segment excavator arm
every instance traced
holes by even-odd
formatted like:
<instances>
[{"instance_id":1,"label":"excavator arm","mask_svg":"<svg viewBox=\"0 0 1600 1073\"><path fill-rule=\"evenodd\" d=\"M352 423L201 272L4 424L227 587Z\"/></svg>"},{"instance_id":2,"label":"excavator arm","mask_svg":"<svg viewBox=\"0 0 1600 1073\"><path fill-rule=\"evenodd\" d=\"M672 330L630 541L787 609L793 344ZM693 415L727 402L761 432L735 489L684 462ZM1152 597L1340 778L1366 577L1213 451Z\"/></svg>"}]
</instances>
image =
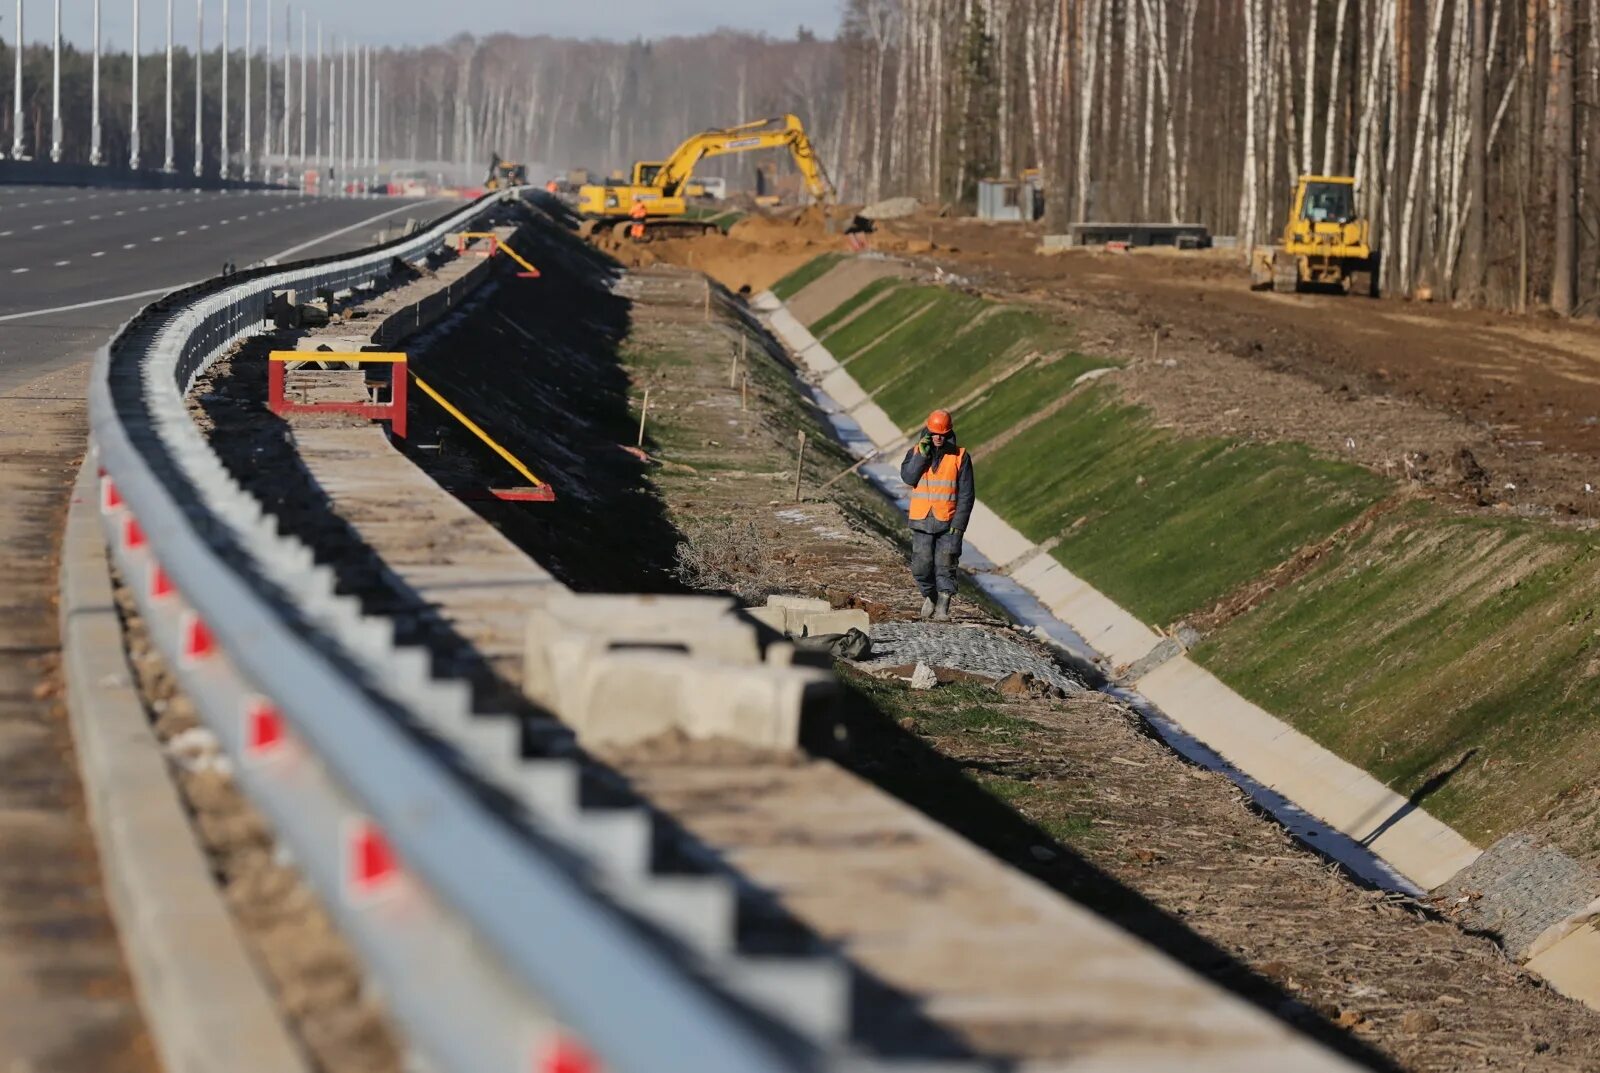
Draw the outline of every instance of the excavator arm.
<instances>
[{"instance_id":1,"label":"excavator arm","mask_svg":"<svg viewBox=\"0 0 1600 1073\"><path fill-rule=\"evenodd\" d=\"M799 119L792 114L721 130L706 131L688 138L661 167L655 176L653 185L666 197L675 197L690 178L699 162L705 158L776 148L788 148L806 183L809 193L819 201L832 201L834 190Z\"/></svg>"}]
</instances>

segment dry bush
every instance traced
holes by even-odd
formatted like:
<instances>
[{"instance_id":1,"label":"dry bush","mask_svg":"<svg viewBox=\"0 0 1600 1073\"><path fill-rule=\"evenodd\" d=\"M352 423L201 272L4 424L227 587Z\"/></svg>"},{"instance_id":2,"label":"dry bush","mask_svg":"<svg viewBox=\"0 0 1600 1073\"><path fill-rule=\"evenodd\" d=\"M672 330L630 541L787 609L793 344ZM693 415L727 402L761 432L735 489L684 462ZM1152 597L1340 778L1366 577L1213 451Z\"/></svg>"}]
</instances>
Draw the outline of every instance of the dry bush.
<instances>
[{"instance_id":1,"label":"dry bush","mask_svg":"<svg viewBox=\"0 0 1600 1073\"><path fill-rule=\"evenodd\" d=\"M675 576L687 586L699 590L718 590L732 593L748 604L759 604L769 595L784 588L784 580L773 559L770 543L764 540L754 523L747 521L741 523L703 523L689 528L675 550Z\"/></svg>"}]
</instances>

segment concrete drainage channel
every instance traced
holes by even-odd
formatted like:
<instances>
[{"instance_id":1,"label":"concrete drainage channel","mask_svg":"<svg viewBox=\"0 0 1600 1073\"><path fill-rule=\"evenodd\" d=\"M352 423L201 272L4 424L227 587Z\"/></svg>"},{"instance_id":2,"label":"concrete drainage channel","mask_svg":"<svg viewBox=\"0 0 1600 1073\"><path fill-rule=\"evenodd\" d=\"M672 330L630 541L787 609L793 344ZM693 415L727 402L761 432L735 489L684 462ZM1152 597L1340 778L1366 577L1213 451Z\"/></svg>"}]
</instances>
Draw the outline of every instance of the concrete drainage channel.
<instances>
[{"instance_id":1,"label":"concrete drainage channel","mask_svg":"<svg viewBox=\"0 0 1600 1073\"><path fill-rule=\"evenodd\" d=\"M1110 664L1120 667L1120 681L1102 685L1108 694L1136 709L1177 752L1203 767L1224 773L1299 840L1377 887L1416 896L1449 894L1463 904L1485 900L1468 915L1474 926L1516 932L1524 917L1538 920L1534 933L1507 940L1505 950L1569 996L1600 1010L1600 901L1589 903L1590 882L1570 859L1552 851L1534 856L1513 837L1484 852L1419 807L1238 695L1186 657L1178 642L1161 636L1053 560L1047 549L1034 545L979 501L968 536L968 557L975 582L1017 620L1095 678ZM752 302L812 381L807 388L840 438L863 463L862 473L887 496L905 504L896 466L881 460L906 442L899 428L776 296L767 291Z\"/></svg>"},{"instance_id":2,"label":"concrete drainage channel","mask_svg":"<svg viewBox=\"0 0 1600 1073\"><path fill-rule=\"evenodd\" d=\"M760 906L735 876L692 863L645 812L617 800L559 727L512 712L475 711L467 683L433 677L428 651L395 645L393 626L334 590L334 573L226 470L185 411L184 395L219 358L263 328L275 290L353 297L381 289L397 261L420 262L454 231L474 229L503 209L492 199L447 217L414 237L365 254L252 273L205 285L153 306L127 327L98 359L91 400L98 478L92 490L114 560L135 598L149 634L228 757L237 778L361 958L370 982L420 1058L439 1070L554 1068L591 1052L611 1071L909 1069L911 1064L855 1040L853 970L826 951L787 941L752 953L741 948L737 917ZM1079 953L1060 971L1075 984L1086 1065L1151 1066L1183 1053L1195 1068L1336 1069L1346 1065L1090 916L1047 897ZM153 1014L170 1068L234 1067L237 1039ZM174 1010L175 995L204 993L194 962L169 960L135 959L148 1008ZM92 703L97 674L81 645L104 643L105 613L67 617L74 704ZM630 676L646 664L567 644L558 655ZM583 623L583 613L554 601L544 611L566 642ZM124 929L152 919L130 888L117 902ZM924 1054L915 1068L978 1068L983 1064ZM1182 1007L1194 1022L1175 1035L1162 1029ZM1123 990L1166 996L1154 1005L1115 998ZM81 611L101 599L91 594L63 606ZM123 867L136 864L133 843L125 840ZM545 699L564 708L575 702L558 691ZM80 519L72 545L87 546ZM772 938L772 920L753 929Z\"/></svg>"}]
</instances>

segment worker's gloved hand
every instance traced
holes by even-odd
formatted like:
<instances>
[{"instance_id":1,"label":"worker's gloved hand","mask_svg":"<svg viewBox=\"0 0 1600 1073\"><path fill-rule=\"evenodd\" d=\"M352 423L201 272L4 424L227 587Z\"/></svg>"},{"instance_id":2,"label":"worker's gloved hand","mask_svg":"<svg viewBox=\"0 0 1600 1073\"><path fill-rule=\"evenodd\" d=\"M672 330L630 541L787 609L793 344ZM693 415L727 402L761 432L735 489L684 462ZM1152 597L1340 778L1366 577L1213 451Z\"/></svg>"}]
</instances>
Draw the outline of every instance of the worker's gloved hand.
<instances>
[{"instance_id":1,"label":"worker's gloved hand","mask_svg":"<svg viewBox=\"0 0 1600 1073\"><path fill-rule=\"evenodd\" d=\"M917 449L920 454L925 457L931 457L933 450L933 442L931 433L924 431L922 436L917 445Z\"/></svg>"},{"instance_id":2,"label":"worker's gloved hand","mask_svg":"<svg viewBox=\"0 0 1600 1073\"><path fill-rule=\"evenodd\" d=\"M959 558L963 550L963 530L956 528L952 528L948 531L948 535L952 538L954 547L954 555Z\"/></svg>"}]
</instances>

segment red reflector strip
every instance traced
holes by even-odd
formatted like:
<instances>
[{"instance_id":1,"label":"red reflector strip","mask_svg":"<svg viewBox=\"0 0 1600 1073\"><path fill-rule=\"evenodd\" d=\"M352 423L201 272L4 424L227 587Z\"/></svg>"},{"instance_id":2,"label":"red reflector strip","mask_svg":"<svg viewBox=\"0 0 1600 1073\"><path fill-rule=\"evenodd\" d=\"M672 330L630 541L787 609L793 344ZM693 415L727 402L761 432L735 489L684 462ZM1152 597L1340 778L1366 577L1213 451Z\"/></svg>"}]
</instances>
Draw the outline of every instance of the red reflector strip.
<instances>
[{"instance_id":1,"label":"red reflector strip","mask_svg":"<svg viewBox=\"0 0 1600 1073\"><path fill-rule=\"evenodd\" d=\"M161 599L171 595L174 591L174 587L169 576L159 563L152 562L149 576L149 596L153 599Z\"/></svg>"},{"instance_id":2,"label":"red reflector strip","mask_svg":"<svg viewBox=\"0 0 1600 1073\"><path fill-rule=\"evenodd\" d=\"M142 529L134 518L130 516L124 519L122 537L124 549L131 551L145 547L146 539Z\"/></svg>"},{"instance_id":3,"label":"red reflector strip","mask_svg":"<svg viewBox=\"0 0 1600 1073\"><path fill-rule=\"evenodd\" d=\"M214 654L216 647L214 637L205 622L193 611L184 612L181 624L181 653L184 659L192 661L204 660Z\"/></svg>"},{"instance_id":4,"label":"red reflector strip","mask_svg":"<svg viewBox=\"0 0 1600 1073\"><path fill-rule=\"evenodd\" d=\"M356 822L351 829L347 842L348 895L354 897L369 896L379 892L393 882L400 874L399 863L389 843L377 825L370 820L363 819Z\"/></svg>"},{"instance_id":5,"label":"red reflector strip","mask_svg":"<svg viewBox=\"0 0 1600 1073\"><path fill-rule=\"evenodd\" d=\"M281 713L272 705L264 701L255 701L245 711L244 740L245 750L248 756L261 757L272 754L282 747L286 740L286 733Z\"/></svg>"},{"instance_id":6,"label":"red reflector strip","mask_svg":"<svg viewBox=\"0 0 1600 1073\"><path fill-rule=\"evenodd\" d=\"M102 475L101 480L101 489L102 495L101 502L103 511L110 511L118 509L123 505L123 501L115 484L110 478Z\"/></svg>"},{"instance_id":7,"label":"red reflector strip","mask_svg":"<svg viewBox=\"0 0 1600 1073\"><path fill-rule=\"evenodd\" d=\"M546 1048L534 1066L536 1073L602 1073L602 1068L598 1060L582 1045L565 1036L557 1036Z\"/></svg>"}]
</instances>

